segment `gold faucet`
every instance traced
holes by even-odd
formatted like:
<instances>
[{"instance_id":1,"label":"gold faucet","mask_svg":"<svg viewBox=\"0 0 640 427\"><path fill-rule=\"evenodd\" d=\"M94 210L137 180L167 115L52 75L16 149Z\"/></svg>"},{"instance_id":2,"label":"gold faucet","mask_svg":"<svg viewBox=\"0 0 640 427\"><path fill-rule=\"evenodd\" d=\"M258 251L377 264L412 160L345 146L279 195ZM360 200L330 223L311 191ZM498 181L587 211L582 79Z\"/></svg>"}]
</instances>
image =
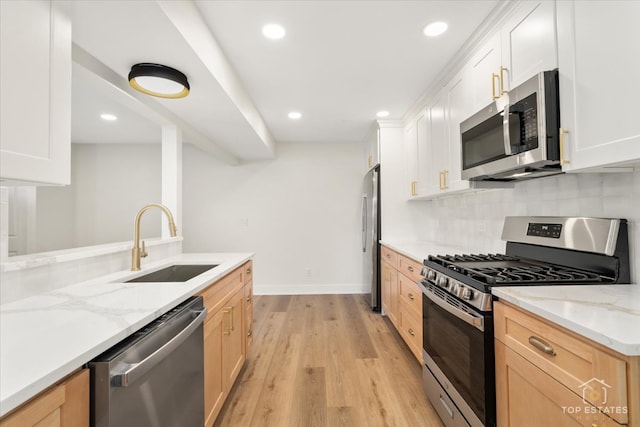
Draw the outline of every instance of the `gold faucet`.
<instances>
[{"instance_id":1,"label":"gold faucet","mask_svg":"<svg viewBox=\"0 0 640 427\"><path fill-rule=\"evenodd\" d=\"M146 211L154 207L162 210L168 218L171 237L175 237L177 233L173 215L167 207L161 204L153 203L145 206L138 212L135 219L134 236L134 245L132 251L132 262L131 271L140 271L140 266L141 258L147 256L148 254L146 250L144 241L142 241L142 245L140 248L140 222L142 214Z\"/></svg>"}]
</instances>

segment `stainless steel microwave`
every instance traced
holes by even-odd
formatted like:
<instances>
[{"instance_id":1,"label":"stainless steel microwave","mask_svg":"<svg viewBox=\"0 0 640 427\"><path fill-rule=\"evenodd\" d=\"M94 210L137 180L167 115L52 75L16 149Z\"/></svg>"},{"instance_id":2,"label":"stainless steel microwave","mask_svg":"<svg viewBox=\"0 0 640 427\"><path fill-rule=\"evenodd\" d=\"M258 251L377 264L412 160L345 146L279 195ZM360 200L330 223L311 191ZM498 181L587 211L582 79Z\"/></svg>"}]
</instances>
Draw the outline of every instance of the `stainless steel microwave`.
<instances>
[{"instance_id":1,"label":"stainless steel microwave","mask_svg":"<svg viewBox=\"0 0 640 427\"><path fill-rule=\"evenodd\" d=\"M488 106L461 123L462 179L473 180L513 181L561 173L559 146L559 129L560 125L558 83L558 70L552 70L539 73Z\"/></svg>"}]
</instances>

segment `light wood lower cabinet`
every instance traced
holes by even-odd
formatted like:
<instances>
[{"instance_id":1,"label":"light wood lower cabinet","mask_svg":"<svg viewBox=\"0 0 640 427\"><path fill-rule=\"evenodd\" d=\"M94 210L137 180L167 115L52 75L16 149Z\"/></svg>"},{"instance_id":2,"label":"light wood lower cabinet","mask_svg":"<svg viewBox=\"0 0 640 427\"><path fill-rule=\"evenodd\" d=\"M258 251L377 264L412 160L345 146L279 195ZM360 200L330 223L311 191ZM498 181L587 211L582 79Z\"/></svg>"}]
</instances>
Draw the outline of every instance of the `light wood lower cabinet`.
<instances>
[{"instance_id":1,"label":"light wood lower cabinet","mask_svg":"<svg viewBox=\"0 0 640 427\"><path fill-rule=\"evenodd\" d=\"M624 356L539 317L503 302L494 302L494 313L496 368L496 391L498 427L530 425L577 426L611 426L624 425L635 427L639 426L640 388L639 357Z\"/></svg>"},{"instance_id":2,"label":"light wood lower cabinet","mask_svg":"<svg viewBox=\"0 0 640 427\"><path fill-rule=\"evenodd\" d=\"M248 347L247 331L251 330L249 320L253 316L252 291L252 263L250 261L217 281L200 293L204 299L204 304L209 312L204 324L204 370L205 426L212 426L244 364ZM251 297L248 304L247 300L247 292Z\"/></svg>"},{"instance_id":3,"label":"light wood lower cabinet","mask_svg":"<svg viewBox=\"0 0 640 427\"><path fill-rule=\"evenodd\" d=\"M382 245L381 250L381 289L383 314L386 314L397 329L418 361L422 364L422 337L423 333L422 322L422 292L417 283L421 278L420 271L423 264L398 253Z\"/></svg>"},{"instance_id":4,"label":"light wood lower cabinet","mask_svg":"<svg viewBox=\"0 0 640 427\"><path fill-rule=\"evenodd\" d=\"M0 420L0 427L85 427L89 425L89 369L82 369L64 380L58 384L51 387Z\"/></svg>"}]
</instances>

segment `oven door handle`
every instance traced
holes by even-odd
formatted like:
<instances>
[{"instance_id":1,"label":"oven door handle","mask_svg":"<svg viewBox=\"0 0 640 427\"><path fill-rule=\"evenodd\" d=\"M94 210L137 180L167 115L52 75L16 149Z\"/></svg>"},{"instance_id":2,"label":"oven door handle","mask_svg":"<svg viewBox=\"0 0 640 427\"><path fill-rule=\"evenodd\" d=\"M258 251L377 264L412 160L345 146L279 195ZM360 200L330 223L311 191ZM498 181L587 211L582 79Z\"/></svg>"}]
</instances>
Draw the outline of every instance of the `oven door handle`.
<instances>
[{"instance_id":1,"label":"oven door handle","mask_svg":"<svg viewBox=\"0 0 640 427\"><path fill-rule=\"evenodd\" d=\"M441 308L459 319L480 330L484 332L484 319L481 317L476 317L469 314L462 310L461 310L434 296L429 292L423 292L424 295Z\"/></svg>"}]
</instances>

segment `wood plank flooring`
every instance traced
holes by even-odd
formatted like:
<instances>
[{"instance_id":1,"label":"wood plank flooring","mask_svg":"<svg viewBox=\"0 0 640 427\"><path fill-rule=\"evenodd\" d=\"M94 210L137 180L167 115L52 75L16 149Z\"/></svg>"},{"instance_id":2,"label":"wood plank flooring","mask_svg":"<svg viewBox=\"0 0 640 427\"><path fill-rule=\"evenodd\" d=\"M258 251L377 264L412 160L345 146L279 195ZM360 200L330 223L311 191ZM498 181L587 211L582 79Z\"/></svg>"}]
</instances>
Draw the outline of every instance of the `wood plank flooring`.
<instances>
[{"instance_id":1,"label":"wood plank flooring","mask_svg":"<svg viewBox=\"0 0 640 427\"><path fill-rule=\"evenodd\" d=\"M243 369L215 423L215 427L244 426L303 427L340 426L351 427L372 426L443 427L442 423L424 394L421 382L421 367L388 319L370 311L361 295L302 295L298 296L254 296L254 341Z\"/></svg>"}]
</instances>

